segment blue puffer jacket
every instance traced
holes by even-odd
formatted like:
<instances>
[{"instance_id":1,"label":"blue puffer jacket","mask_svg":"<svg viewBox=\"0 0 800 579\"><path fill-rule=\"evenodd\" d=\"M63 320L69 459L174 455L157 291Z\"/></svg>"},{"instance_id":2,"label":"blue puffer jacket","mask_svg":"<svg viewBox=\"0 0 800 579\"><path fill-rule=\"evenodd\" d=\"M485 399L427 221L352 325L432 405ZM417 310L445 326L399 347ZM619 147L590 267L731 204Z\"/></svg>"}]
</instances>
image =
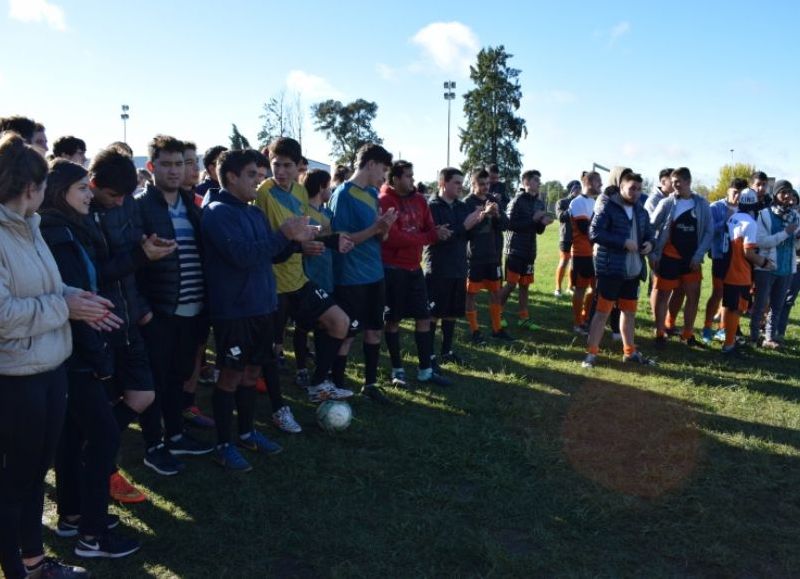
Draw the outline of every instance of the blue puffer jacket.
<instances>
[{"instance_id":1,"label":"blue puffer jacket","mask_svg":"<svg viewBox=\"0 0 800 579\"><path fill-rule=\"evenodd\" d=\"M627 215L624 202L619 192L612 195L604 194L598 197L589 231L590 240L595 244L594 266L598 276L626 276L626 251L624 246L629 237L632 221ZM653 235L648 214L640 201L633 207L636 218L638 243L640 247L647 242L653 243ZM640 275L644 275L646 261L642 258L642 271Z\"/></svg>"}]
</instances>

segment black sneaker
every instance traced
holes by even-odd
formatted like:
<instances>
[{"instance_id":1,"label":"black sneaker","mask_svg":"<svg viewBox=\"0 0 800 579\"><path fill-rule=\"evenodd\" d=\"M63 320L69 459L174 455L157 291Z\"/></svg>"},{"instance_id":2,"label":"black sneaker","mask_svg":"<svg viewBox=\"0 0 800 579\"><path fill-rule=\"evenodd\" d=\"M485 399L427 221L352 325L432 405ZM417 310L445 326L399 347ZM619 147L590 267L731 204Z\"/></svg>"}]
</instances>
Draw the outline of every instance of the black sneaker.
<instances>
[{"instance_id":1,"label":"black sneaker","mask_svg":"<svg viewBox=\"0 0 800 579\"><path fill-rule=\"evenodd\" d=\"M697 340L694 335L693 335L686 339L681 338L681 342L687 346L692 348L705 349L705 344Z\"/></svg>"},{"instance_id":2,"label":"black sneaker","mask_svg":"<svg viewBox=\"0 0 800 579\"><path fill-rule=\"evenodd\" d=\"M480 331L474 331L471 336L470 341L473 345L482 346L488 345L487 344L486 340Z\"/></svg>"},{"instance_id":3,"label":"black sneaker","mask_svg":"<svg viewBox=\"0 0 800 579\"><path fill-rule=\"evenodd\" d=\"M681 330L676 327L670 327L672 328L666 327L668 328L665 328L666 335L672 337L676 336L680 336L681 332Z\"/></svg>"},{"instance_id":4,"label":"black sneaker","mask_svg":"<svg viewBox=\"0 0 800 579\"><path fill-rule=\"evenodd\" d=\"M662 350L666 349L668 341L667 337L665 336L657 336L654 341L654 347L658 350Z\"/></svg>"},{"instance_id":5,"label":"black sneaker","mask_svg":"<svg viewBox=\"0 0 800 579\"><path fill-rule=\"evenodd\" d=\"M170 476L178 474L185 468L185 464L173 457L162 442L156 446L145 451L145 455L143 460L144 464L159 474Z\"/></svg>"},{"instance_id":6,"label":"black sneaker","mask_svg":"<svg viewBox=\"0 0 800 579\"><path fill-rule=\"evenodd\" d=\"M436 373L440 373L442 370L439 361L435 355L431 355L431 366L432 370ZM444 363L444 359L442 359L442 363Z\"/></svg>"},{"instance_id":7,"label":"black sneaker","mask_svg":"<svg viewBox=\"0 0 800 579\"><path fill-rule=\"evenodd\" d=\"M464 364L463 360L458 356L451 350L451 351L441 355L441 364L451 364L460 366ZM434 367L434 372L440 373L438 372Z\"/></svg>"},{"instance_id":8,"label":"black sneaker","mask_svg":"<svg viewBox=\"0 0 800 579\"><path fill-rule=\"evenodd\" d=\"M71 522L64 518L59 518L55 532L59 537L66 538L77 536L79 531L80 518L72 522ZM107 531L116 528L121 521L117 515L109 514L107 516Z\"/></svg>"},{"instance_id":9,"label":"black sneaker","mask_svg":"<svg viewBox=\"0 0 800 579\"><path fill-rule=\"evenodd\" d=\"M434 371L427 379L418 379L419 382L423 384L428 384L440 386L449 386L453 385L452 380Z\"/></svg>"},{"instance_id":10,"label":"black sneaker","mask_svg":"<svg viewBox=\"0 0 800 579\"><path fill-rule=\"evenodd\" d=\"M735 345L728 348L724 347L723 346L722 351L723 359L727 362L733 362L746 359L747 358L741 346Z\"/></svg>"},{"instance_id":11,"label":"black sneaker","mask_svg":"<svg viewBox=\"0 0 800 579\"><path fill-rule=\"evenodd\" d=\"M496 340L507 342L513 342L514 338L505 331L501 329L500 331L492 333L492 338Z\"/></svg>"},{"instance_id":12,"label":"black sneaker","mask_svg":"<svg viewBox=\"0 0 800 579\"><path fill-rule=\"evenodd\" d=\"M115 535L109 532L102 536L89 540L83 537L79 539L74 551L76 555L86 558L108 558L115 559L124 557L134 553L139 550L141 546L139 542L135 540Z\"/></svg>"},{"instance_id":13,"label":"black sneaker","mask_svg":"<svg viewBox=\"0 0 800 579\"><path fill-rule=\"evenodd\" d=\"M90 577L89 573L85 568L77 566L70 565L52 557L45 557L41 564L33 568L25 568L30 577L36 576L40 579L61 579L84 578Z\"/></svg>"},{"instance_id":14,"label":"black sneaker","mask_svg":"<svg viewBox=\"0 0 800 579\"><path fill-rule=\"evenodd\" d=\"M184 433L176 442L167 438L166 443L169 452L174 456L190 455L195 456L210 454L214 449L214 445L210 443L204 442L194 438L189 435Z\"/></svg>"},{"instance_id":15,"label":"black sneaker","mask_svg":"<svg viewBox=\"0 0 800 579\"><path fill-rule=\"evenodd\" d=\"M374 384L365 385L361 393L364 396L377 403L385 405L390 405L394 403L385 395L378 386Z\"/></svg>"},{"instance_id":16,"label":"black sneaker","mask_svg":"<svg viewBox=\"0 0 800 579\"><path fill-rule=\"evenodd\" d=\"M656 360L648 358L641 354L641 352L637 351L630 355L624 355L622 361L624 363L631 364L635 364L647 366L656 366L657 364Z\"/></svg>"}]
</instances>

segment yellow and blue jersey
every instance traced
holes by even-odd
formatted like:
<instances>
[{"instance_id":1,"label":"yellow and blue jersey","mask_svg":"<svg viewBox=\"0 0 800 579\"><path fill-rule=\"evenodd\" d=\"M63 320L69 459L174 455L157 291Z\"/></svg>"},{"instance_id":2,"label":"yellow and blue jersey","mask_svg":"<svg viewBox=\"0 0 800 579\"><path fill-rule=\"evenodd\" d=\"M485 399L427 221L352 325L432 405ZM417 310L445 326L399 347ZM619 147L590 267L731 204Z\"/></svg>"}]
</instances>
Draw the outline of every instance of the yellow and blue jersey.
<instances>
[{"instance_id":1,"label":"yellow and blue jersey","mask_svg":"<svg viewBox=\"0 0 800 579\"><path fill-rule=\"evenodd\" d=\"M316 256L303 256L303 263L306 276L319 287L323 289L329 293L333 293L334 286L333 273L333 254L332 250L326 247L322 255ZM310 224L321 226L323 235L328 235L331 231L331 220L332 214L329 208L323 206L317 209L310 205L308 207L308 215L310 219Z\"/></svg>"},{"instance_id":2,"label":"yellow and blue jersey","mask_svg":"<svg viewBox=\"0 0 800 579\"><path fill-rule=\"evenodd\" d=\"M305 187L297 183L293 183L290 191L285 191L271 178L263 182L257 192L257 196L254 204L264 212L273 231L278 231L280 227L287 219L306 215L308 210L308 195ZM308 280L304 272L301 253L294 253L285 262L272 265L277 282L277 293L287 293L295 291L303 287Z\"/></svg>"},{"instance_id":3,"label":"yellow and blue jersey","mask_svg":"<svg viewBox=\"0 0 800 579\"><path fill-rule=\"evenodd\" d=\"M334 232L345 233L355 233L366 229L374 224L379 214L378 191L372 187L361 188L349 181L338 187L331 197L330 206L333 215L331 225ZM384 278L380 239L374 236L357 245L347 254L334 254L334 277L336 285L360 285L374 283Z\"/></svg>"}]
</instances>

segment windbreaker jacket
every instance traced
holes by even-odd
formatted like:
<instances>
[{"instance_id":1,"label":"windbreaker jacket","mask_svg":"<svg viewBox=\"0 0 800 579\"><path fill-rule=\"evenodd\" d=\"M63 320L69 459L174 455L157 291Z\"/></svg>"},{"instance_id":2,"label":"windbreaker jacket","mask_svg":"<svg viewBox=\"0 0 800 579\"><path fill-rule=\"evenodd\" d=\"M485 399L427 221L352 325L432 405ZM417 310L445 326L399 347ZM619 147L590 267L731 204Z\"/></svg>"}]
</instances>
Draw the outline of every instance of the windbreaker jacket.
<instances>
[{"instance_id":1,"label":"windbreaker jacket","mask_svg":"<svg viewBox=\"0 0 800 579\"><path fill-rule=\"evenodd\" d=\"M505 254L533 262L537 254L537 235L543 233L546 226L540 222L534 222L533 217L537 211L546 211L545 205L539 195L534 195L524 192L520 192L510 201L506 212L508 220L507 225L508 232L505 247Z\"/></svg>"}]
</instances>

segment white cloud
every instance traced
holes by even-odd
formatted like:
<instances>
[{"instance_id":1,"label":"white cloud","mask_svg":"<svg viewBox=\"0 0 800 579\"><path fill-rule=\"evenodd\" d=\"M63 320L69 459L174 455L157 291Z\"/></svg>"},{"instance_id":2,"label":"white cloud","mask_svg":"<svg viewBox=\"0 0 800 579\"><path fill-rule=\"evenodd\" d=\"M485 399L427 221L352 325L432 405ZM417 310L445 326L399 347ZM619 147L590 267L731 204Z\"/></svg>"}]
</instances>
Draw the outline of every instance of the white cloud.
<instances>
[{"instance_id":1,"label":"white cloud","mask_svg":"<svg viewBox=\"0 0 800 579\"><path fill-rule=\"evenodd\" d=\"M609 45L613 45L619 38L627 34L631 31L631 24L627 21L621 21L612 27L609 32Z\"/></svg>"},{"instance_id":2,"label":"white cloud","mask_svg":"<svg viewBox=\"0 0 800 579\"><path fill-rule=\"evenodd\" d=\"M323 99L338 99L342 97L343 93L335 88L325 78L300 70L293 70L289 72L286 81L286 85L289 90L298 93L305 100L309 101Z\"/></svg>"},{"instance_id":3,"label":"white cloud","mask_svg":"<svg viewBox=\"0 0 800 579\"><path fill-rule=\"evenodd\" d=\"M23 22L44 22L51 28L55 30L62 31L66 30L65 15L64 10L59 6L46 0L9 0L9 18Z\"/></svg>"},{"instance_id":4,"label":"white cloud","mask_svg":"<svg viewBox=\"0 0 800 579\"><path fill-rule=\"evenodd\" d=\"M422 48L425 56L430 60L435 67L441 71L466 75L479 49L479 42L475 33L465 24L458 22L434 22L421 29L410 40Z\"/></svg>"},{"instance_id":5,"label":"white cloud","mask_svg":"<svg viewBox=\"0 0 800 579\"><path fill-rule=\"evenodd\" d=\"M376 66L376 70L379 76L384 80L392 82L396 82L398 79L398 71L392 67L384 63L378 63Z\"/></svg>"}]
</instances>

